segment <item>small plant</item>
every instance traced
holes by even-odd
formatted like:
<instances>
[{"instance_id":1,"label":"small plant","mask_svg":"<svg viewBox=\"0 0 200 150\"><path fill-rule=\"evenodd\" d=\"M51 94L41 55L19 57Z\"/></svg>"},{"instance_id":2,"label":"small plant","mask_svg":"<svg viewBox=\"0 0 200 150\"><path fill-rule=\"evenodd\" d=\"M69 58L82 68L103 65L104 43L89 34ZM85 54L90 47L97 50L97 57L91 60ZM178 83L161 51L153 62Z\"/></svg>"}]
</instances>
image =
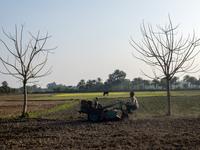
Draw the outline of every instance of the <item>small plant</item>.
<instances>
[{"instance_id":1,"label":"small plant","mask_svg":"<svg viewBox=\"0 0 200 150\"><path fill-rule=\"evenodd\" d=\"M20 118L29 118L30 117L30 113L27 111L26 113L21 115L21 116L18 117Z\"/></svg>"}]
</instances>

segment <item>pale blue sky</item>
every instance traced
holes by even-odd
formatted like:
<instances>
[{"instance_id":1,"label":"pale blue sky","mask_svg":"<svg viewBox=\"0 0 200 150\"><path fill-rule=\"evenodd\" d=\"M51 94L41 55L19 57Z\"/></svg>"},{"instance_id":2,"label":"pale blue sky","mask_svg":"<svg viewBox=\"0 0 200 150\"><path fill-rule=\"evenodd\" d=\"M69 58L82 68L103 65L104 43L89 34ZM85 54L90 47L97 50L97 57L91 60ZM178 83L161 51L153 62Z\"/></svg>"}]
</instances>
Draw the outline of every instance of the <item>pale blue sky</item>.
<instances>
[{"instance_id":1,"label":"pale blue sky","mask_svg":"<svg viewBox=\"0 0 200 150\"><path fill-rule=\"evenodd\" d=\"M30 38L28 31L35 35L40 29L41 36L45 36L46 32L53 36L46 42L46 47L50 48L58 46L53 55L50 55L45 69L47 70L53 65L53 72L48 77L40 78L38 84L42 87L46 87L47 83L56 82L57 84L76 85L82 79L97 79L99 76L104 81L108 79L108 75L112 73L117 69L122 70L127 73L127 78L131 80L136 77L147 78L141 75L140 68L150 75L152 74L151 67L133 58L132 53L136 51L130 46L129 42L130 36L136 41L141 42L140 24L143 20L147 23L151 23L154 27L158 24L164 26L168 21L168 13L175 26L180 23L179 32L187 36L188 33L192 33L194 28L196 32L196 36L200 37L200 0L167 0L119 0L62 0L36 0L32 1L28 0L1 0L0 11L0 27L14 35L15 31L15 23L20 31L20 24L25 24L24 33L24 45ZM7 81L9 86L17 88L23 86L15 77L0 74L0 83ZM8 51L0 43L0 54L2 58L7 58ZM0 38L10 45L13 45L5 36L0 29ZM2 64L0 64L0 69L4 71ZM198 77L199 73L190 75ZM200 63L198 59L196 63Z\"/></svg>"}]
</instances>

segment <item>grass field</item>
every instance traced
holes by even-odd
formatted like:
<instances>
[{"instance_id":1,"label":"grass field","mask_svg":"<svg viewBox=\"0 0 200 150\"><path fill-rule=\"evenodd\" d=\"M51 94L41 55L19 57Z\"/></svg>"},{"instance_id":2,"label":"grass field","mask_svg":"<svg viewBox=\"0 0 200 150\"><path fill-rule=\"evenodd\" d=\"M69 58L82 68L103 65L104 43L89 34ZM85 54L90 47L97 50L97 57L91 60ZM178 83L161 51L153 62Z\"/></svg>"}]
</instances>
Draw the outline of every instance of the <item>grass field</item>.
<instances>
[{"instance_id":1,"label":"grass field","mask_svg":"<svg viewBox=\"0 0 200 150\"><path fill-rule=\"evenodd\" d=\"M138 100L140 107L139 109L135 111L133 115L136 116L162 116L166 115L167 111L167 96L166 98L167 93L163 91L160 91L156 92L135 92L135 96ZM57 100L78 99L83 99L92 100L96 97L99 97L99 103L100 103L105 106L106 105L114 103L120 100L129 101L130 101L129 92L111 92L110 91L109 96L103 96L103 92L99 92L95 93L76 93L54 94L29 94L28 96L28 100ZM171 93L172 107L172 111L173 115L187 115L200 114L200 92L196 90L194 91L172 91ZM57 107L56 111L60 109L66 109L62 107L59 107L59 109ZM76 102L77 107L79 108L78 104ZM22 100L22 98L18 99L16 100ZM46 113L50 113L53 111L50 111Z\"/></svg>"},{"instance_id":2,"label":"grass field","mask_svg":"<svg viewBox=\"0 0 200 150\"><path fill-rule=\"evenodd\" d=\"M135 96L138 100L140 105L140 108L136 111L135 111L133 115L138 116L162 116L166 115L167 111L167 92L163 91L157 91L155 92L135 92ZM200 114L200 92L198 91L172 91L171 93L172 107L172 111L173 115L185 115ZM96 93L74 93L56 94L50 97L50 99L54 100L69 99L84 99L91 100L95 98L95 97L99 97L100 99L99 101L103 106L114 103L120 100L129 101L130 101L129 92L111 92L110 91L109 96L103 96L103 92L100 92Z\"/></svg>"},{"instance_id":3,"label":"grass field","mask_svg":"<svg viewBox=\"0 0 200 150\"><path fill-rule=\"evenodd\" d=\"M106 94L104 97L102 92L97 92L95 93L72 93L50 94L43 94L40 96L41 94L28 94L28 100L58 100L75 99L86 99L91 100L95 98L95 97L104 98L124 98L129 97L129 92L110 92L108 97ZM166 97L167 93L166 91L155 91L151 92L135 92L135 97L139 98L140 97ZM174 97L185 96L183 97L197 96L199 95L200 97L200 91L196 90L194 91L173 91L171 92L171 96ZM22 100L22 98L19 99Z\"/></svg>"}]
</instances>

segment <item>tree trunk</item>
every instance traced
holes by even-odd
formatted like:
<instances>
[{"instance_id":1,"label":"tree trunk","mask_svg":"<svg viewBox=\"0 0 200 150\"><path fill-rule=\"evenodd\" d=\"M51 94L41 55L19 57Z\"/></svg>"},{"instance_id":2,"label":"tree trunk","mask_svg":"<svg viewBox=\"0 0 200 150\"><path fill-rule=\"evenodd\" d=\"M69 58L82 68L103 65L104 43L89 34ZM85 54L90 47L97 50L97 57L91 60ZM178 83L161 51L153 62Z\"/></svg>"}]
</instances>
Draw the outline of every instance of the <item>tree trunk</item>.
<instances>
[{"instance_id":1,"label":"tree trunk","mask_svg":"<svg viewBox=\"0 0 200 150\"><path fill-rule=\"evenodd\" d=\"M22 117L24 117L26 112L27 112L27 95L26 82L23 82L24 90L24 104L23 108Z\"/></svg>"},{"instance_id":2,"label":"tree trunk","mask_svg":"<svg viewBox=\"0 0 200 150\"><path fill-rule=\"evenodd\" d=\"M171 101L170 88L170 81L167 77L167 92L168 106L168 115L171 116L172 114L171 105Z\"/></svg>"}]
</instances>

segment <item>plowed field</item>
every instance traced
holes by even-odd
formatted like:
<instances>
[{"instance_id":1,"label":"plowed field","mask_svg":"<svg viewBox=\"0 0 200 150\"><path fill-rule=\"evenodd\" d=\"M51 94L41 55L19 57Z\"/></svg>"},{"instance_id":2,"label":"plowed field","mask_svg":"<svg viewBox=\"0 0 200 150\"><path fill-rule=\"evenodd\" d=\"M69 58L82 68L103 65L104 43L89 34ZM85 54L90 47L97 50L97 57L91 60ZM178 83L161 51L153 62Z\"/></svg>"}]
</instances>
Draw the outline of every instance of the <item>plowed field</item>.
<instances>
[{"instance_id":1,"label":"plowed field","mask_svg":"<svg viewBox=\"0 0 200 150\"><path fill-rule=\"evenodd\" d=\"M13 119L0 119L0 149L73 149L84 149L82 150L91 149L137 149L193 149L195 150L200 148L200 120L199 116L178 116L166 117L168 116L160 117L135 117L132 114L127 120L113 121L103 121L94 123L87 121L87 116L78 114L79 105L75 105L73 106L53 113L41 115L37 118ZM29 105L29 110L31 106Z\"/></svg>"},{"instance_id":2,"label":"plowed field","mask_svg":"<svg viewBox=\"0 0 200 150\"><path fill-rule=\"evenodd\" d=\"M129 118L128 120L120 121L112 121L92 123L83 118L75 119L46 119L42 118L22 119L4 119L0 120L0 149L75 149L84 149L133 149L193 149L195 150L200 148L200 121L199 116L185 117L159 117L137 118Z\"/></svg>"}]
</instances>

